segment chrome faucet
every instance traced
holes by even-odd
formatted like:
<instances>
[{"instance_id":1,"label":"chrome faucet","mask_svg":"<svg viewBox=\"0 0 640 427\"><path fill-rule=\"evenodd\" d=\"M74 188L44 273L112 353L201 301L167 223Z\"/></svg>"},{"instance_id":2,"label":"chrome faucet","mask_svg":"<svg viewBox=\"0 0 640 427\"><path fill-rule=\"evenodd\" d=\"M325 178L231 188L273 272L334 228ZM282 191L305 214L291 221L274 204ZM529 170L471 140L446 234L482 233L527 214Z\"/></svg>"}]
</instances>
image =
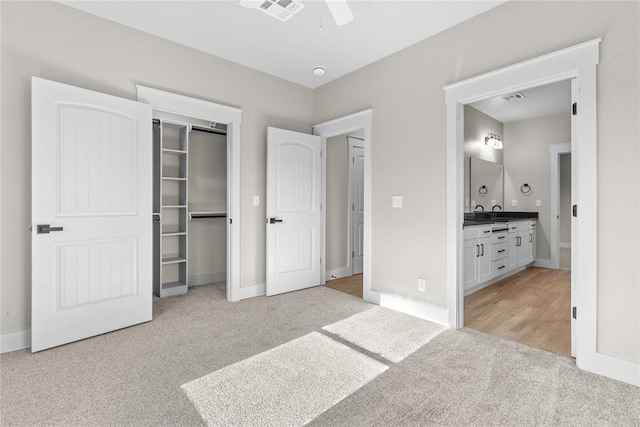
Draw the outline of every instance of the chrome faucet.
<instances>
[{"instance_id":1,"label":"chrome faucet","mask_svg":"<svg viewBox=\"0 0 640 427\"><path fill-rule=\"evenodd\" d=\"M502 207L501 206L496 204L496 206L495 204L492 208L492 213L495 213L495 208L500 208L498 209L502 210Z\"/></svg>"},{"instance_id":2,"label":"chrome faucet","mask_svg":"<svg viewBox=\"0 0 640 427\"><path fill-rule=\"evenodd\" d=\"M474 211L479 208L481 208L483 213L485 211L483 205L479 204L474 207Z\"/></svg>"}]
</instances>

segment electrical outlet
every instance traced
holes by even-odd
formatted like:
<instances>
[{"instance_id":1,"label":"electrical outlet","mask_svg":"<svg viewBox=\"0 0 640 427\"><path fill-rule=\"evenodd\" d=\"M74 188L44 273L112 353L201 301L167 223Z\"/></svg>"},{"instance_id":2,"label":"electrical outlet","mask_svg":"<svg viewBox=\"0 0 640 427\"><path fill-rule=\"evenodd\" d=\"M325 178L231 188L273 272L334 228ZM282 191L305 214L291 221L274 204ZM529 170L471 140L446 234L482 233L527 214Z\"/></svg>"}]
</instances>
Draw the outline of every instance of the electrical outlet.
<instances>
[{"instance_id":1,"label":"electrical outlet","mask_svg":"<svg viewBox=\"0 0 640 427\"><path fill-rule=\"evenodd\" d=\"M421 292L426 292L426 279L422 278L418 278L418 290Z\"/></svg>"},{"instance_id":2,"label":"electrical outlet","mask_svg":"<svg viewBox=\"0 0 640 427\"><path fill-rule=\"evenodd\" d=\"M517 200L512 200L511 206L513 207L517 207L518 205L518 204Z\"/></svg>"},{"instance_id":3,"label":"electrical outlet","mask_svg":"<svg viewBox=\"0 0 640 427\"><path fill-rule=\"evenodd\" d=\"M538 207L542 206L542 201L539 199L537 199L536 202L536 206Z\"/></svg>"},{"instance_id":4,"label":"electrical outlet","mask_svg":"<svg viewBox=\"0 0 640 427\"><path fill-rule=\"evenodd\" d=\"M253 205L255 206L259 206L259 197L258 195L254 195L253 198Z\"/></svg>"},{"instance_id":5,"label":"electrical outlet","mask_svg":"<svg viewBox=\"0 0 640 427\"><path fill-rule=\"evenodd\" d=\"M402 208L403 206L403 196L392 196L392 207L395 208Z\"/></svg>"},{"instance_id":6,"label":"electrical outlet","mask_svg":"<svg viewBox=\"0 0 640 427\"><path fill-rule=\"evenodd\" d=\"M495 206L497 204L496 200L491 200L491 206Z\"/></svg>"},{"instance_id":7,"label":"electrical outlet","mask_svg":"<svg viewBox=\"0 0 640 427\"><path fill-rule=\"evenodd\" d=\"M477 206L476 200L471 200L471 206L475 207L476 206Z\"/></svg>"}]
</instances>

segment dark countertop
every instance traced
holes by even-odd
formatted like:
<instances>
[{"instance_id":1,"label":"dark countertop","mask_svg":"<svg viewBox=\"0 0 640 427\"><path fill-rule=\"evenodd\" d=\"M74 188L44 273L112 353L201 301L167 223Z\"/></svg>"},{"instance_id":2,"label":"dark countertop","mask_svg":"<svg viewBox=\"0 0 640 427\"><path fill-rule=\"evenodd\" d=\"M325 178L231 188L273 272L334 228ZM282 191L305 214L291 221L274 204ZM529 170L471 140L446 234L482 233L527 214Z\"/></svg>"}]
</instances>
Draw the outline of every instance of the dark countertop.
<instances>
[{"instance_id":1,"label":"dark countertop","mask_svg":"<svg viewBox=\"0 0 640 427\"><path fill-rule=\"evenodd\" d=\"M504 222L521 220L532 219L538 219L538 212L506 212L499 211L495 212L479 212L465 213L463 227L468 226L483 225L492 224L498 222Z\"/></svg>"}]
</instances>

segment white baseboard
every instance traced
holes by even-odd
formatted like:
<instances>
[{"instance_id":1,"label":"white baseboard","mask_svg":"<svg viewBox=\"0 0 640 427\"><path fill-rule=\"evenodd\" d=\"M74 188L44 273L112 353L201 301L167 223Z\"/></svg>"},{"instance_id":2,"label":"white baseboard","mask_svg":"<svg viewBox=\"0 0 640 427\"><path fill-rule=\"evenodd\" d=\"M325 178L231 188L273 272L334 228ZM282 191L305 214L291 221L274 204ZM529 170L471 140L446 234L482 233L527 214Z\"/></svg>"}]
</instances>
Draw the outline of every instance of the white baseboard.
<instances>
[{"instance_id":1,"label":"white baseboard","mask_svg":"<svg viewBox=\"0 0 640 427\"><path fill-rule=\"evenodd\" d=\"M340 268L332 270L327 271L325 276L327 280L332 280L350 276L352 275L352 271L350 267L342 267L344 268Z\"/></svg>"},{"instance_id":2,"label":"white baseboard","mask_svg":"<svg viewBox=\"0 0 640 427\"><path fill-rule=\"evenodd\" d=\"M533 266L538 267L551 269L555 269L556 268L554 264L551 260L540 259L536 259L533 265Z\"/></svg>"},{"instance_id":3,"label":"white baseboard","mask_svg":"<svg viewBox=\"0 0 640 427\"><path fill-rule=\"evenodd\" d=\"M405 297L395 295L391 295L375 291L369 290L365 292L365 300L369 302L426 320L448 327L448 309L445 307L438 306L425 302Z\"/></svg>"},{"instance_id":4,"label":"white baseboard","mask_svg":"<svg viewBox=\"0 0 640 427\"><path fill-rule=\"evenodd\" d=\"M238 293L238 297L239 295L238 301L241 300L255 297L264 296L266 292L265 289L265 284L260 284L244 287L240 287Z\"/></svg>"},{"instance_id":5,"label":"white baseboard","mask_svg":"<svg viewBox=\"0 0 640 427\"><path fill-rule=\"evenodd\" d=\"M577 365L580 369L620 381L640 387L640 363L622 359L601 353L595 353L583 358L577 358Z\"/></svg>"},{"instance_id":6,"label":"white baseboard","mask_svg":"<svg viewBox=\"0 0 640 427\"><path fill-rule=\"evenodd\" d=\"M559 245L560 248L571 248L571 242L560 242Z\"/></svg>"},{"instance_id":7,"label":"white baseboard","mask_svg":"<svg viewBox=\"0 0 640 427\"><path fill-rule=\"evenodd\" d=\"M26 330L17 332L4 334L0 335L0 353L6 353L31 347L31 330Z\"/></svg>"},{"instance_id":8,"label":"white baseboard","mask_svg":"<svg viewBox=\"0 0 640 427\"><path fill-rule=\"evenodd\" d=\"M222 282L226 281L226 271L219 271L217 272L200 274L196 275L189 275L188 280L189 287L202 285L207 284Z\"/></svg>"}]
</instances>

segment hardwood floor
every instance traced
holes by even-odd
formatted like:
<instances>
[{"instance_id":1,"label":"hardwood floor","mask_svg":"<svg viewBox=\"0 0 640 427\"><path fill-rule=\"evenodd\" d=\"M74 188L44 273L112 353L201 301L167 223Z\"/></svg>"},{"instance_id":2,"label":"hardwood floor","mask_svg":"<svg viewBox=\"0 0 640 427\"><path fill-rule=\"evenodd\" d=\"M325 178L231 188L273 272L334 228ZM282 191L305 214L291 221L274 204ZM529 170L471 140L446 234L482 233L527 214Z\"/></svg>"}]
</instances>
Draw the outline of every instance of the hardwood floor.
<instances>
[{"instance_id":1,"label":"hardwood floor","mask_svg":"<svg viewBox=\"0 0 640 427\"><path fill-rule=\"evenodd\" d=\"M555 270L531 267L466 297L464 303L465 326L487 333L518 342L570 358L571 335L570 324L570 300L571 272L564 270Z\"/></svg>"},{"instance_id":2,"label":"hardwood floor","mask_svg":"<svg viewBox=\"0 0 640 427\"><path fill-rule=\"evenodd\" d=\"M359 298L363 298L363 281L362 274L358 274L348 277L327 281L326 286L333 289L355 296Z\"/></svg>"}]
</instances>

